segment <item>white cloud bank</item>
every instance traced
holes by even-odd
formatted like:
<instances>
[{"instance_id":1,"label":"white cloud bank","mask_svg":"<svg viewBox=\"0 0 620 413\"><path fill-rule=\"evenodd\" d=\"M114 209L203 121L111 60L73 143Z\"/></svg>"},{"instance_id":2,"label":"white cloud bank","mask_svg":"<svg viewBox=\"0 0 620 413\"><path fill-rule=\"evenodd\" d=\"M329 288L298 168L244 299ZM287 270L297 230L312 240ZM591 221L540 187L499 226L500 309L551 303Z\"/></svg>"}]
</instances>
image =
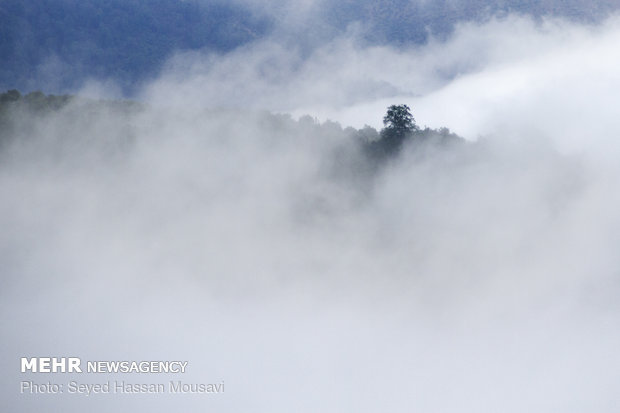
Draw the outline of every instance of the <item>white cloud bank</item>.
<instances>
[{"instance_id":1,"label":"white cloud bank","mask_svg":"<svg viewBox=\"0 0 620 413\"><path fill-rule=\"evenodd\" d=\"M481 27L472 23L459 25L454 36L445 42L431 41L428 45L403 49L381 46L367 47L360 42L354 28L348 34L314 50L309 56L270 40L251 45L224 56L193 54L181 54L171 61L160 80L147 90L146 96L155 101L196 102L212 106L250 106L303 114L308 113L338 120L344 124L360 127L367 123L380 128L380 119L387 105L404 101L411 103L420 121L431 126L447 125L471 138L496 132L502 125L511 130L523 125L560 127L572 137L572 131L583 129L577 122L587 117L599 118L602 110L611 111L618 87L615 65L619 58L617 45L620 27L617 17L599 26L579 26L555 18L536 23L527 18L509 17L492 20Z\"/></svg>"},{"instance_id":2,"label":"white cloud bank","mask_svg":"<svg viewBox=\"0 0 620 413\"><path fill-rule=\"evenodd\" d=\"M21 143L4 151L0 175L0 244L3 345L2 408L8 411L139 411L372 412L549 412L614 412L618 407L620 263L617 254L620 203L616 107L619 22L614 18L595 28L550 21L538 26L525 19L510 18L460 27L452 39L411 50L361 46L353 34L317 49L310 57L268 41L222 56L180 55L144 94L154 106L138 114L106 112L77 117L72 109L25 127ZM334 173L331 156L343 143L329 136L266 122L261 116L201 111L206 106L249 107L316 114L359 126L380 120L387 103L410 103L420 124L449 127L468 136L495 135L481 144L420 160L409 152L366 185ZM226 380L226 394L210 397L20 396L17 358L36 355L79 356L85 359L188 359L187 382ZM168 380L141 376L122 379L141 382ZM114 146L125 139L134 142L124 151ZM90 383L109 379L87 377Z\"/></svg>"}]
</instances>

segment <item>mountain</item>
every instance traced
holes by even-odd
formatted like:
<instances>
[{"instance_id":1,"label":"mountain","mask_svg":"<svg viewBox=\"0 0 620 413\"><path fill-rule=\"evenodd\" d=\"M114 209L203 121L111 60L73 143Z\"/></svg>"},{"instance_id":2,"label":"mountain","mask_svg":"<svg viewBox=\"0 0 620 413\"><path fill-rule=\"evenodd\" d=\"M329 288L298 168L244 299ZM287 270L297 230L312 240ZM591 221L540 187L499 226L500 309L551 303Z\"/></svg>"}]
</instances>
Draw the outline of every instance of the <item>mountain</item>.
<instances>
[{"instance_id":1,"label":"mountain","mask_svg":"<svg viewBox=\"0 0 620 413\"><path fill-rule=\"evenodd\" d=\"M541 18L549 16L562 17L581 22L594 22L604 18L617 9L619 5L616 0L589 1L577 0L457 0L434 0L430 1L418 0L342 0L327 7L322 16L334 26L343 27L354 22L364 22L368 28L367 35L368 39L375 42L398 44L414 42L419 43L425 42L430 34L441 38L450 33L456 23L466 21L482 21L493 16L503 16L513 13Z\"/></svg>"},{"instance_id":2,"label":"mountain","mask_svg":"<svg viewBox=\"0 0 620 413\"><path fill-rule=\"evenodd\" d=\"M155 0L147 1L129 0L0 0L0 61L4 62L0 67L0 89L18 88L27 90L41 87L39 79L53 79L56 84L47 86L55 91L77 86L85 76L114 80L130 91L135 83L155 74L163 62L176 50L204 49L225 52L265 34L269 28L268 20L253 17L248 10L225 2L214 2Z\"/></svg>"},{"instance_id":3,"label":"mountain","mask_svg":"<svg viewBox=\"0 0 620 413\"><path fill-rule=\"evenodd\" d=\"M538 18L545 16L560 16L579 21L598 21L619 7L616 0L589 2L582 0L475 0L467 1L445 0L364 0L316 1L302 8L287 0L267 0L259 3L248 0L225 1L221 0L53 0L0 0L0 91L15 88L25 91L40 89L56 93L79 87L88 78L113 81L129 96L142 82L156 76L163 63L176 51L203 50L225 53L250 42L268 37L273 40L297 43L311 48L345 32L354 22L362 27L361 39L372 44L400 45L426 42L430 34L439 38L449 35L455 24L462 21L480 21L493 16L515 13L532 15ZM295 12L297 19L290 18Z\"/></svg>"}]
</instances>

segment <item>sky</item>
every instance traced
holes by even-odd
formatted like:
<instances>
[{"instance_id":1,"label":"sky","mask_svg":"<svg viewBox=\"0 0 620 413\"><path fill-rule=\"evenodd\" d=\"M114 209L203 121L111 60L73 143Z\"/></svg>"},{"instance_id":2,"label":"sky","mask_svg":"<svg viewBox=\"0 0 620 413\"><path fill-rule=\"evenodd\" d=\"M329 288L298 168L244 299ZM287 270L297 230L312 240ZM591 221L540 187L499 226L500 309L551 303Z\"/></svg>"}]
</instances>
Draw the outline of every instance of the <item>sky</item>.
<instances>
[{"instance_id":1,"label":"sky","mask_svg":"<svg viewBox=\"0 0 620 413\"><path fill-rule=\"evenodd\" d=\"M19 112L13 140L0 153L0 233L2 355L1 408L8 411L144 411L369 412L549 412L618 411L620 375L618 215L620 204L616 99L620 92L618 76L620 22L615 15L595 24L557 18L533 19L520 14L458 25L449 37L404 47L368 44L355 26L309 51L269 37L226 53L177 52L137 96L148 105L139 110L92 110L80 100L59 112L35 120ZM174 378L193 383L226 383L225 394L145 396L135 395L19 395L20 380L97 383L109 380L168 383L169 376L22 375L17 371L20 356L78 356L85 360L189 360L188 373ZM373 174L364 169L364 159L341 128L379 126L388 104L409 104L419 126L448 127L468 140L468 145L420 152L411 146ZM78 93L86 97L115 97L119 91L108 79L90 79ZM317 119L303 126L292 121L305 114ZM264 109L283 114L279 122L259 112Z\"/></svg>"}]
</instances>

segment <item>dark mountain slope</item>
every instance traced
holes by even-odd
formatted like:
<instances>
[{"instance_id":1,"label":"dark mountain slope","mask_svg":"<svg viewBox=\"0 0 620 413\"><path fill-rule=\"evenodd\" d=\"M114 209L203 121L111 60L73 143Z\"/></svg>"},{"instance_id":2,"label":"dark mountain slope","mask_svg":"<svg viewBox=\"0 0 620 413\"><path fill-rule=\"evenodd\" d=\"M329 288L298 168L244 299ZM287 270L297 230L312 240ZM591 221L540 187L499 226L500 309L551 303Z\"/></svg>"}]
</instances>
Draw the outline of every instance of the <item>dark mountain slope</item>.
<instances>
[{"instance_id":1,"label":"dark mountain slope","mask_svg":"<svg viewBox=\"0 0 620 413\"><path fill-rule=\"evenodd\" d=\"M142 82L156 75L164 62L173 52L181 50L202 50L226 52L252 41L268 37L276 41L289 41L310 49L346 31L351 24L361 24L363 37L368 43L400 45L425 42L430 34L442 38L450 34L456 23L463 21L482 21L492 16L516 13L537 16L560 16L583 22L596 22L620 7L616 0L587 1L581 0L477 0L465 1L443 0L343 0L336 2L317 2L309 12L302 11L293 24L286 13L269 2L251 4L243 1L203 0L78 0L0 0L0 90L17 88L25 92L40 89L59 93L81 86L86 78L108 79L120 85L126 95L131 95Z\"/></svg>"},{"instance_id":2,"label":"dark mountain slope","mask_svg":"<svg viewBox=\"0 0 620 413\"><path fill-rule=\"evenodd\" d=\"M1 0L0 5L0 69L0 88L36 89L40 87L36 80L53 76L58 83L52 87L60 90L77 85L86 76L102 79L111 78L130 91L133 84L154 74L174 50L205 49L225 52L265 34L268 29L267 20L254 18L248 10L223 2L152 0L147 2L136 0Z\"/></svg>"}]
</instances>

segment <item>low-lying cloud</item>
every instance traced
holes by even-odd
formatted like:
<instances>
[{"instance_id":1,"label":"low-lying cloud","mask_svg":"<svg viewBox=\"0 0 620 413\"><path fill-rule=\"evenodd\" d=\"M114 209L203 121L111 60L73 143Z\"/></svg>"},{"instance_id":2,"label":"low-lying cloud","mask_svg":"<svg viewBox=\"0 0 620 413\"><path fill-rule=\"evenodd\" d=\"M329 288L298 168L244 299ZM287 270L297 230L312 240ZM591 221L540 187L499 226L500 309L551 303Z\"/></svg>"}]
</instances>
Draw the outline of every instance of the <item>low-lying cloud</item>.
<instances>
[{"instance_id":1,"label":"low-lying cloud","mask_svg":"<svg viewBox=\"0 0 620 413\"><path fill-rule=\"evenodd\" d=\"M618 182L615 99L620 88L614 72L620 31L617 18L595 27L511 17L480 25L460 25L450 39L408 49L364 45L353 31L307 55L268 39L224 55L179 54L142 95L147 105L133 110L96 109L79 102L36 121L26 118L3 148L0 170L1 228L3 359L3 405L8 410L133 410L304 411L483 412L614 411L617 404L619 323ZM50 354L98 359L188 359L192 381L226 381L226 393L211 398L31 396L18 395L18 357ZM475 142L422 154L410 148L373 173L350 137L334 124L321 125L260 113L265 109L340 121L343 126L378 125L388 103L409 103L419 124L450 127Z\"/></svg>"},{"instance_id":2,"label":"low-lying cloud","mask_svg":"<svg viewBox=\"0 0 620 413\"><path fill-rule=\"evenodd\" d=\"M383 112L388 104L403 101L409 102L420 122L435 127L446 124L471 139L494 132L504 124L511 130L524 124L565 128L562 133L577 129L575 122L585 115L597 117L602 109L611 111L617 85L613 70L617 55L618 21L614 17L597 26L574 25L558 19L549 19L539 22L519 16L492 20L481 26L469 22L458 26L454 35L446 41L432 40L426 45L398 48L387 46L369 46L359 39L361 35L354 27L346 34L316 49L308 56L301 50L268 39L223 56L194 53L178 54L164 70L160 80L144 91L148 100L160 102L197 102L201 105L254 107L329 118L358 127L368 124L379 128ZM582 99L605 99L604 105L584 105ZM544 107L543 117L554 116L553 122L542 122L540 107ZM546 103L537 105L535 99L544 99ZM568 121L562 125L558 116Z\"/></svg>"}]
</instances>

